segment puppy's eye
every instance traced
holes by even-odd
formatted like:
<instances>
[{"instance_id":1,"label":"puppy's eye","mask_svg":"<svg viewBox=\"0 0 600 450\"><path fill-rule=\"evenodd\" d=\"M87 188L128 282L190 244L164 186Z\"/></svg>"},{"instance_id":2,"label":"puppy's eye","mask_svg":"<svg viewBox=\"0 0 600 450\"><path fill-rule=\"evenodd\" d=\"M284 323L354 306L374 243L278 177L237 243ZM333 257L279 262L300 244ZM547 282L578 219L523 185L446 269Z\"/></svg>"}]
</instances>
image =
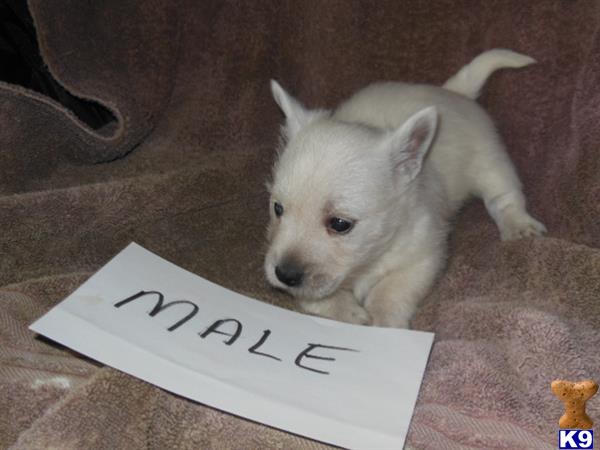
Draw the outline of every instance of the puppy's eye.
<instances>
[{"instance_id":1,"label":"puppy's eye","mask_svg":"<svg viewBox=\"0 0 600 450\"><path fill-rule=\"evenodd\" d=\"M277 217L279 217L283 214L284 210L282 205L280 203L276 202L274 204L274 212Z\"/></svg>"},{"instance_id":2,"label":"puppy's eye","mask_svg":"<svg viewBox=\"0 0 600 450\"><path fill-rule=\"evenodd\" d=\"M336 217L334 217L329 220L328 227L330 229L336 233L341 234L345 234L349 232L352 228L354 224L350 221Z\"/></svg>"}]
</instances>

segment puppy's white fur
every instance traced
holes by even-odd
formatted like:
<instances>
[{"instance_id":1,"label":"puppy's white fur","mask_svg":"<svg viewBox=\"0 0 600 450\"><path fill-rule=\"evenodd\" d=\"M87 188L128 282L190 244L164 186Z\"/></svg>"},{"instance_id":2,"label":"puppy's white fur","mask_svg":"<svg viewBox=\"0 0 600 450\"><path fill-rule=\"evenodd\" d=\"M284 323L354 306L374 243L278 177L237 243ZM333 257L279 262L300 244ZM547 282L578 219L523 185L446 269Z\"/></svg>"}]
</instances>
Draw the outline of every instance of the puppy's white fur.
<instances>
[{"instance_id":1,"label":"puppy's white fur","mask_svg":"<svg viewBox=\"0 0 600 450\"><path fill-rule=\"evenodd\" d=\"M308 110L272 80L272 94L287 118L283 130L285 144L275 165L271 193L271 220L268 232L270 246L265 261L266 276L273 285L286 290L298 298L304 311L344 321L382 326L407 327L418 303L428 292L445 261L448 221L466 199L473 195L481 197L505 240L541 234L546 228L527 213L520 182L490 118L474 100L488 77L494 70L504 67L521 67L534 63L533 59L508 50L497 49L482 53L441 87L397 83L376 83L360 91L332 112ZM291 264L302 273L301 282L289 286L281 282L274 269ZM354 224L349 233L337 234L328 225L334 216ZM274 202L280 203L283 213L278 217L274 212Z\"/></svg>"}]
</instances>

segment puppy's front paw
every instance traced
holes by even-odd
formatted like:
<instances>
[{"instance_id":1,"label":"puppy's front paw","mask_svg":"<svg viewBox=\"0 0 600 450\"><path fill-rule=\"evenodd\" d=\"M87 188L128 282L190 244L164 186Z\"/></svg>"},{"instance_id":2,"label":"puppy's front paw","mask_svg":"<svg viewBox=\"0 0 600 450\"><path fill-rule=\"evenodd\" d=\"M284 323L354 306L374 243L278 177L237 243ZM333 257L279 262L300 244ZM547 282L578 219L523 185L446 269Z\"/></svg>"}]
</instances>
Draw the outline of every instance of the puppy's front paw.
<instances>
[{"instance_id":1,"label":"puppy's front paw","mask_svg":"<svg viewBox=\"0 0 600 450\"><path fill-rule=\"evenodd\" d=\"M499 225L502 240L505 241L514 240L529 237L540 236L546 232L546 228L543 224L532 217L524 211L522 212L510 212L504 215L502 221Z\"/></svg>"},{"instance_id":2,"label":"puppy's front paw","mask_svg":"<svg viewBox=\"0 0 600 450\"><path fill-rule=\"evenodd\" d=\"M373 316L372 325L380 327L401 328L410 329L410 322L409 324L410 317L407 317L400 314L385 314L381 315L375 314Z\"/></svg>"},{"instance_id":3,"label":"puppy's front paw","mask_svg":"<svg viewBox=\"0 0 600 450\"><path fill-rule=\"evenodd\" d=\"M340 291L332 296L324 299L315 301L305 300L300 302L300 306L304 312L335 320L354 324L365 325L371 324L372 320L370 314L359 304L351 293L346 291Z\"/></svg>"},{"instance_id":4,"label":"puppy's front paw","mask_svg":"<svg viewBox=\"0 0 600 450\"><path fill-rule=\"evenodd\" d=\"M372 319L369 313L361 306L357 304L346 310L340 312L338 320L349 323L361 325L368 325L372 324Z\"/></svg>"}]
</instances>

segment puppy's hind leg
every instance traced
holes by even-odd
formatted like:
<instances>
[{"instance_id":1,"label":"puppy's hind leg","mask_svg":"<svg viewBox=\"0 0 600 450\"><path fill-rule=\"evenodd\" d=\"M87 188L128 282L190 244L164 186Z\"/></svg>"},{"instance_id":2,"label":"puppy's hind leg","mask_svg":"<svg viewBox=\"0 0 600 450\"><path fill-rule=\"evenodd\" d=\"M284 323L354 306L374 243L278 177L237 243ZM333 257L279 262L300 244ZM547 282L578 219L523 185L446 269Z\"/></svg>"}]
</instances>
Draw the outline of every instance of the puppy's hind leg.
<instances>
[{"instance_id":1,"label":"puppy's hind leg","mask_svg":"<svg viewBox=\"0 0 600 450\"><path fill-rule=\"evenodd\" d=\"M545 226L530 215L526 209L526 201L521 189L521 184L514 168L508 156L500 143L496 143L497 147L492 152L479 155L471 170L474 178L475 192L482 198L489 213L498 226L502 241L511 240L540 235L546 232Z\"/></svg>"}]
</instances>

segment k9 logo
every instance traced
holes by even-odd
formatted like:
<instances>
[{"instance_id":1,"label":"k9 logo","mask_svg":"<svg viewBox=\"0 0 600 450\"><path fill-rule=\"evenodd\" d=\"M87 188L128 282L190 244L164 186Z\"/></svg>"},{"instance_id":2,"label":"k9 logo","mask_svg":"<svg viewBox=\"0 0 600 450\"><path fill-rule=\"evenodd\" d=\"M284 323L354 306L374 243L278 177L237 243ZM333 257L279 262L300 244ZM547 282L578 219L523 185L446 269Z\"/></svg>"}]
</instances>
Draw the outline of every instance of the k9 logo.
<instances>
[{"instance_id":1,"label":"k9 logo","mask_svg":"<svg viewBox=\"0 0 600 450\"><path fill-rule=\"evenodd\" d=\"M582 430L560 429L558 435L559 450L566 449L593 449L593 430Z\"/></svg>"}]
</instances>

